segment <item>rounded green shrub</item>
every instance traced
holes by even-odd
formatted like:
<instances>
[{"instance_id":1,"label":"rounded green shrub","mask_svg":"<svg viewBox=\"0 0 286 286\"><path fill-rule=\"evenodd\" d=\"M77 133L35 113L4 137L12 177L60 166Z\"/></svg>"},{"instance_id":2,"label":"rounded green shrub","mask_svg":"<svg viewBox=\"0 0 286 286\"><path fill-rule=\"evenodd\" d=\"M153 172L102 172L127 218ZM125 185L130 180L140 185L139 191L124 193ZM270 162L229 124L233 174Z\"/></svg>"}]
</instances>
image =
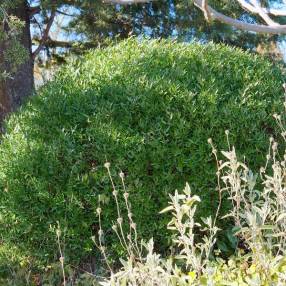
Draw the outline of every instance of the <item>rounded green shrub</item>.
<instances>
[{"instance_id":1,"label":"rounded green shrub","mask_svg":"<svg viewBox=\"0 0 286 286\"><path fill-rule=\"evenodd\" d=\"M96 251L90 238L98 232L96 213L99 194L104 200L103 211L107 242L113 241L109 230L115 217L116 209L111 194L111 185L103 164L109 160L117 185L119 181L117 174L121 169L125 173L134 215L141 234L147 237L155 236L156 241L166 241L165 225L169 218L157 214L168 203L168 193L181 188L187 180L195 193L199 194L203 202L199 210L200 215L206 216L214 212L217 206L216 182L214 181L215 165L207 139L212 137L220 149L226 148L225 130L229 128L231 141L240 153L245 155L250 166L257 167L264 162L269 136L274 133L271 116L281 104L283 75L280 69L264 59L240 50L222 45L181 44L170 41L137 41L132 39L111 47L92 51L80 60L73 60L58 73L55 79L41 89L38 96L34 97L18 112L8 119L0 148L0 177L1 191L0 202L1 212L0 229L3 242L16 248L27 256L43 262L52 260L58 256L55 229L58 220L61 227L66 259L70 261L88 256Z\"/></svg>"}]
</instances>

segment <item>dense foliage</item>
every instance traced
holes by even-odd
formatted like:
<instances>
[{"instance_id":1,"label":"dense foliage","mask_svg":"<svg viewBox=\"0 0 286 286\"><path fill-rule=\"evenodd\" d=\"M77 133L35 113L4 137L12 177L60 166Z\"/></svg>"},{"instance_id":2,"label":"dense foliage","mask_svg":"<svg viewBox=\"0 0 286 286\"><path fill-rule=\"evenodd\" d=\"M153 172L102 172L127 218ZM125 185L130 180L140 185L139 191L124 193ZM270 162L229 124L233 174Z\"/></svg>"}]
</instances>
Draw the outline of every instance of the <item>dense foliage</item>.
<instances>
[{"instance_id":1,"label":"dense foliage","mask_svg":"<svg viewBox=\"0 0 286 286\"><path fill-rule=\"evenodd\" d=\"M0 80L7 79L5 78L10 77L16 72L18 66L25 62L28 56L28 53L24 47L20 43L18 38L23 28L24 24L20 19L15 16L8 13L15 8L19 2L19 0L14 1L6 0L0 2L0 23L1 21L0 30ZM9 73L7 69L11 71Z\"/></svg>"},{"instance_id":2,"label":"dense foliage","mask_svg":"<svg viewBox=\"0 0 286 286\"><path fill-rule=\"evenodd\" d=\"M260 166L267 149L268 134L273 133L271 115L276 110L282 94L282 71L263 59L239 50L221 45L179 44L169 41L142 41L128 40L112 47L93 51L80 60L72 61L48 84L17 113L11 116L7 123L7 132L3 136L0 150L1 216L0 226L3 246L18 254L41 261L52 260L58 256L55 229L59 220L65 242L65 255L67 261L86 256L95 250L90 237L99 231L95 216L99 194L104 206L104 226L109 229L116 210L113 200L109 200L111 193L110 185L103 166L107 159L112 163L114 172L122 170L126 176L134 215L139 226L138 231L146 237L154 237L163 249L166 244L165 222L169 220L158 213L168 202L168 193L181 186L185 181L189 181L195 193L199 194L203 202L198 212L205 215L216 211L216 194L212 191L215 166L206 140L210 137L216 138L219 148L225 147L224 129L231 130L233 144L248 158L250 166ZM106 240L112 241L111 233Z\"/></svg>"}]
</instances>

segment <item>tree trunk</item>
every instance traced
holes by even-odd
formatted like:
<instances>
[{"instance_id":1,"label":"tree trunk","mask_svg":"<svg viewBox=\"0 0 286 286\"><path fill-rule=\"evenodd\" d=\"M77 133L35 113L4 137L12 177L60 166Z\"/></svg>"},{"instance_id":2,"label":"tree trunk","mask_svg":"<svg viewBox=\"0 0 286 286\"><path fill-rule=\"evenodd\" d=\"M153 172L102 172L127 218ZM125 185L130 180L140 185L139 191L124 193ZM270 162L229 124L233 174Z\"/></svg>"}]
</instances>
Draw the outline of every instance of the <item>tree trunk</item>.
<instances>
[{"instance_id":1,"label":"tree trunk","mask_svg":"<svg viewBox=\"0 0 286 286\"><path fill-rule=\"evenodd\" d=\"M19 37L19 42L26 48L29 53L29 56L25 63L24 63L18 67L16 72L12 73L12 77L5 80L0 81L0 121L9 113L17 108L23 101L26 97L32 94L34 86L33 66L32 51L32 44L30 30L30 20L27 1L26 0L22 0L17 6L18 7L11 13L16 16L25 23L25 25ZM8 73L11 72L11 68L9 64L3 59L3 54L9 45L9 43L0 42L0 61L1 65L5 67L5 69Z\"/></svg>"}]
</instances>

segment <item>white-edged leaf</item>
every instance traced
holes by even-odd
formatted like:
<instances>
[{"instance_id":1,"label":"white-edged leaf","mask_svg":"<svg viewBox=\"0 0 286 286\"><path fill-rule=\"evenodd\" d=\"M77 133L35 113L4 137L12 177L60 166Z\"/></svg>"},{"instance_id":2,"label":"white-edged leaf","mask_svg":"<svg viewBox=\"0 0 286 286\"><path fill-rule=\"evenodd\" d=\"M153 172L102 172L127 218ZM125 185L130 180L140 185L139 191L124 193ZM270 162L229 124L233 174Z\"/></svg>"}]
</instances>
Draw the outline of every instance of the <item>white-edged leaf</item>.
<instances>
[{"instance_id":1,"label":"white-edged leaf","mask_svg":"<svg viewBox=\"0 0 286 286\"><path fill-rule=\"evenodd\" d=\"M161 214L174 210L174 208L171 204L171 206L169 206L159 212L159 214Z\"/></svg>"},{"instance_id":2,"label":"white-edged leaf","mask_svg":"<svg viewBox=\"0 0 286 286\"><path fill-rule=\"evenodd\" d=\"M279 215L276 221L276 223L285 218L286 218L286 213L283 213Z\"/></svg>"}]
</instances>

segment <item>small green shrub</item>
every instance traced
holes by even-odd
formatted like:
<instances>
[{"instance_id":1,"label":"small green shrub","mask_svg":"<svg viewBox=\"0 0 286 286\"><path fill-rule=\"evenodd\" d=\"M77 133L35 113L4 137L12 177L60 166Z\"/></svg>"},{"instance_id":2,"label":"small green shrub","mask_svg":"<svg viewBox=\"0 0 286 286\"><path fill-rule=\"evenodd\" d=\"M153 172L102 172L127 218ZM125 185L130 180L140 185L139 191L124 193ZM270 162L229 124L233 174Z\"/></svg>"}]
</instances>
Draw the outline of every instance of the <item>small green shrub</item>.
<instances>
[{"instance_id":1,"label":"small green shrub","mask_svg":"<svg viewBox=\"0 0 286 286\"><path fill-rule=\"evenodd\" d=\"M139 226L138 232L145 237L153 237L158 242L157 249L166 247L165 223L169 220L157 214L167 203L169 191L181 187L181 182L191 181L194 192L200 196L203 202L198 211L199 215L215 213L218 197L212 192L215 163L210 154L207 138L215 138L219 148L224 149L224 129L232 131L232 142L248 159L251 167L260 166L266 150L269 133L274 133L270 116L278 108L282 91L281 85L283 77L280 69L263 59L240 50L220 45L180 44L169 41L143 41L139 43L132 39L109 48L92 51L82 59L73 61L59 72L55 79L40 90L38 96L33 98L17 113L8 120L0 148L0 182L2 192L0 198L1 213L0 228L2 240L10 245L15 245L19 251L37 262L51 261L58 257L55 229L58 220L64 231L66 261L73 261L93 253L94 247L90 239L98 230L98 225L94 219L99 194L104 203L104 224L108 229L116 211L115 204L109 201L111 190L103 166L107 159L111 162L115 171L123 170L133 205L134 216ZM112 242L111 234L106 238Z\"/></svg>"}]
</instances>

